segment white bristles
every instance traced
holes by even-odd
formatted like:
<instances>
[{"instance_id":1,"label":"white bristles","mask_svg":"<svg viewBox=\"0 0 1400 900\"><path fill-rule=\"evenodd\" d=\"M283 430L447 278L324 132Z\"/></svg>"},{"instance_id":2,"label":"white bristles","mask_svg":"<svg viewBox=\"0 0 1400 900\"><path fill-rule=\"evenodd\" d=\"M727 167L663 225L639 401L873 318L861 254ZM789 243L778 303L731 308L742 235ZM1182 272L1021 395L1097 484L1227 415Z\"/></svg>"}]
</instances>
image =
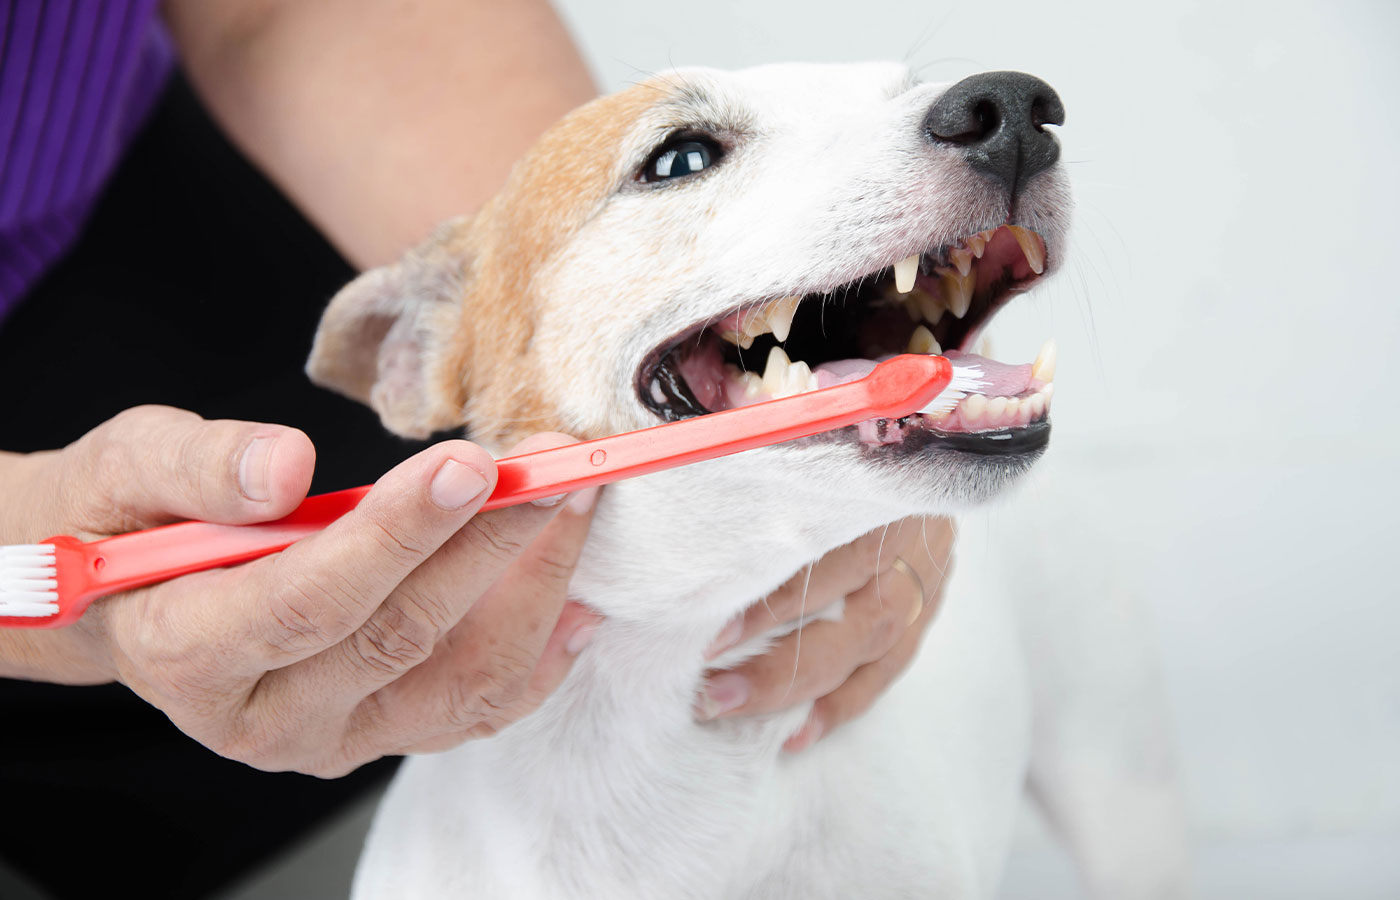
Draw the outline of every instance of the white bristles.
<instances>
[{"instance_id":1,"label":"white bristles","mask_svg":"<svg viewBox=\"0 0 1400 900\"><path fill-rule=\"evenodd\" d=\"M947 387L927 406L918 411L925 414L952 411L963 398L984 386L985 382L982 378L982 370L975 366L954 366L952 379Z\"/></svg>"},{"instance_id":2,"label":"white bristles","mask_svg":"<svg viewBox=\"0 0 1400 900\"><path fill-rule=\"evenodd\" d=\"M0 546L0 616L32 618L56 616L60 611L54 546L49 544Z\"/></svg>"}]
</instances>

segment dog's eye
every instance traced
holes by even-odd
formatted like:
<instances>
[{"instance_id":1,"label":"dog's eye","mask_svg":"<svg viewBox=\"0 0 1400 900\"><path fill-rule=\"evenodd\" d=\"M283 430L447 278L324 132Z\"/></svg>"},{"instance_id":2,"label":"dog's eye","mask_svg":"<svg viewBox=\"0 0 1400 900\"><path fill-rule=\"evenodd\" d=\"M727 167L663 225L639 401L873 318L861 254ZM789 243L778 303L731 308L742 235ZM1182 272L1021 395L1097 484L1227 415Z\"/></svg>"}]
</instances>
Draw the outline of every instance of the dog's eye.
<instances>
[{"instance_id":1,"label":"dog's eye","mask_svg":"<svg viewBox=\"0 0 1400 900\"><path fill-rule=\"evenodd\" d=\"M693 138L684 138L670 141L656 150L644 165L640 179L645 182L657 182L681 178L698 173L713 166L723 154L722 148L713 140Z\"/></svg>"}]
</instances>

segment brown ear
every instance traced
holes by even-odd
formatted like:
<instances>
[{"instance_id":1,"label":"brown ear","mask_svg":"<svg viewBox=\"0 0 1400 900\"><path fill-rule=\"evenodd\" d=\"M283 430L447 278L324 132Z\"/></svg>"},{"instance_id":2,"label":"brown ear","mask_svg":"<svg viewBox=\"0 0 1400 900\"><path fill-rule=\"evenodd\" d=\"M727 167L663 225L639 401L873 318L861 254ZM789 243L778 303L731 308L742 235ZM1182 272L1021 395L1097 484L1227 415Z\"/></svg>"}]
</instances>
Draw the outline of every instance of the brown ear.
<instances>
[{"instance_id":1,"label":"brown ear","mask_svg":"<svg viewBox=\"0 0 1400 900\"><path fill-rule=\"evenodd\" d=\"M397 263L366 272L343 289L331 301L321 319L305 370L313 382L370 405L379 415L386 428L405 437L423 438L436 431L464 424L461 392L441 370L441 341L454 330L471 263L455 239L465 227L464 220L452 220L440 227L431 238Z\"/></svg>"}]
</instances>

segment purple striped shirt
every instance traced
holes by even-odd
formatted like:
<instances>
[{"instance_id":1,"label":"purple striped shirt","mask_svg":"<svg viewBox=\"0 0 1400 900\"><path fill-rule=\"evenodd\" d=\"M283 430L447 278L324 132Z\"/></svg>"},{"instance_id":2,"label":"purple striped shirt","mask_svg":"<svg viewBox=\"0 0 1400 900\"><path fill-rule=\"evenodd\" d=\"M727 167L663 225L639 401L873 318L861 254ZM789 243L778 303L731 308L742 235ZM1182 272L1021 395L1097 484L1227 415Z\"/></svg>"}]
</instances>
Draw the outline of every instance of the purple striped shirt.
<instances>
[{"instance_id":1,"label":"purple striped shirt","mask_svg":"<svg viewBox=\"0 0 1400 900\"><path fill-rule=\"evenodd\" d=\"M170 71L174 55L167 35L156 16L159 0L0 0L0 324L44 271L72 245L107 179L152 107Z\"/></svg>"}]
</instances>

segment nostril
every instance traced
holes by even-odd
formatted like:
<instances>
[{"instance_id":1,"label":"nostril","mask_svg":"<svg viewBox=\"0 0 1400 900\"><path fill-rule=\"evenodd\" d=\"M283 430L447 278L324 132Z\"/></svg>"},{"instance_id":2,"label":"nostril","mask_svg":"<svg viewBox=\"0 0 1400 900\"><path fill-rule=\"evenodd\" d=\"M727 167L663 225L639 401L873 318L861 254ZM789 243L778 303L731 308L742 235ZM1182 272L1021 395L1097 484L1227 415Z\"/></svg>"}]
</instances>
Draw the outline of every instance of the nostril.
<instances>
[{"instance_id":1,"label":"nostril","mask_svg":"<svg viewBox=\"0 0 1400 900\"><path fill-rule=\"evenodd\" d=\"M1059 154L1058 141L1044 129L1044 125L1061 125L1064 121L1064 108L1058 96L1046 82L1027 74L1016 72L990 72L968 77L950 87L929 108L922 122L924 135L931 143L958 146L973 167L1003 183L1013 194L1021 189L1030 178L1054 164Z\"/></svg>"}]
</instances>

